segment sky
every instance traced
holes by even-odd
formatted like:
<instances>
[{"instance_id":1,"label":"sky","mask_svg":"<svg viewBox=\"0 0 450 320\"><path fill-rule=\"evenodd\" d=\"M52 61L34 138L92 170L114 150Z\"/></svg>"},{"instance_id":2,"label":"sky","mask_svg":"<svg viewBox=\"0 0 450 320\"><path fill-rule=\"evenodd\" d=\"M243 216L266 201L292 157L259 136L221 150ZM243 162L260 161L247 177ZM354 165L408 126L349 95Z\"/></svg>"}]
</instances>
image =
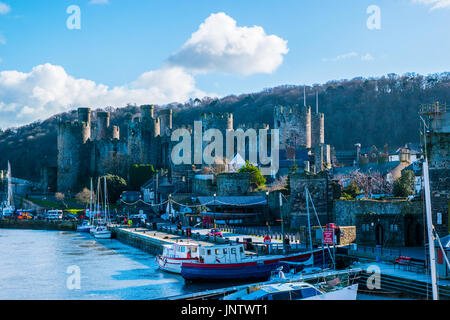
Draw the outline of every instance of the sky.
<instances>
[{"instance_id":1,"label":"sky","mask_svg":"<svg viewBox=\"0 0 450 320\"><path fill-rule=\"evenodd\" d=\"M163 104L186 101L190 98L219 97L235 94L258 92L265 88L286 84L307 85L357 77L376 77L391 73L403 74L413 72L425 75L433 73L450 71L450 0L278 0L163 0L44 0L40 1L18 0L0 0L0 129L45 119L54 114L83 106L98 108L108 106L120 107L128 104Z\"/></svg>"}]
</instances>

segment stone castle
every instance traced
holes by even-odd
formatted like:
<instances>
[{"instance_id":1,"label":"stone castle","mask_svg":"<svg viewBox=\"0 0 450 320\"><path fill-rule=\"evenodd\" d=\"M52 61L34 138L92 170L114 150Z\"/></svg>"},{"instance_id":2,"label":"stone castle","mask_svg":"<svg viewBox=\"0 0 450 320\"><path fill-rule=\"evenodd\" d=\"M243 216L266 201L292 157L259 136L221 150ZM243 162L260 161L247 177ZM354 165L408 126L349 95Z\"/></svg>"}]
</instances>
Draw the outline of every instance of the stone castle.
<instances>
[{"instance_id":1,"label":"stone castle","mask_svg":"<svg viewBox=\"0 0 450 320\"><path fill-rule=\"evenodd\" d=\"M170 160L172 148L176 143L171 141L171 136L173 129L173 113L171 109L161 110L156 117L154 105L142 105L140 117L136 116L129 119L127 137L121 137L119 127L110 125L110 112L95 112L95 121L92 120L93 114L89 108L78 108L78 120L71 122L60 122L57 139L58 156L57 161L57 191L62 192L69 192L76 189L81 185L87 185L89 177L110 173L114 173L118 166L128 167L132 164L151 164L157 169L166 169L173 183L189 180L191 165L173 165ZM331 167L330 146L324 144L324 114L316 112L312 115L310 107L300 107L296 105L288 107L278 106L274 107L274 128L280 130L280 150L284 150L287 156L298 148L307 149L310 155L316 155L313 162L316 172ZM224 113L203 114L201 119L204 132L211 128L220 130L225 137L227 130L236 129L269 129L269 125L260 123L245 124L235 128L233 120L233 114ZM188 127L188 131L192 132L192 128Z\"/></svg>"},{"instance_id":2,"label":"stone castle","mask_svg":"<svg viewBox=\"0 0 450 320\"><path fill-rule=\"evenodd\" d=\"M110 112L96 112L96 119L95 124L91 119L92 114L90 108L79 108L77 121L59 123L57 138L57 190L61 192L69 192L82 184L86 184L86 177L90 177L105 174L114 166L134 164L152 164L158 168L167 168L170 134L172 127L172 110L163 110L158 117L155 117L153 106L143 105L141 109L141 116L130 119L128 126L128 138L123 140L120 136L119 126L110 126Z\"/></svg>"}]
</instances>

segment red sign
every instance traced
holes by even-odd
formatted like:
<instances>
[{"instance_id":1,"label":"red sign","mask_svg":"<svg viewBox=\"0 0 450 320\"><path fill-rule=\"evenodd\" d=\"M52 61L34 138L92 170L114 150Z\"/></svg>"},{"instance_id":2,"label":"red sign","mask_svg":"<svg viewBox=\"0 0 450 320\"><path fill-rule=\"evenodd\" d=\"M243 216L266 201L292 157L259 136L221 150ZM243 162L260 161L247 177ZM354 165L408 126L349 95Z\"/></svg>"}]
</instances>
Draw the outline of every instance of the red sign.
<instances>
[{"instance_id":1,"label":"red sign","mask_svg":"<svg viewBox=\"0 0 450 320\"><path fill-rule=\"evenodd\" d=\"M334 243L333 239L334 237L334 231L332 230L324 230L323 233L323 243L326 244L333 245Z\"/></svg>"}]
</instances>

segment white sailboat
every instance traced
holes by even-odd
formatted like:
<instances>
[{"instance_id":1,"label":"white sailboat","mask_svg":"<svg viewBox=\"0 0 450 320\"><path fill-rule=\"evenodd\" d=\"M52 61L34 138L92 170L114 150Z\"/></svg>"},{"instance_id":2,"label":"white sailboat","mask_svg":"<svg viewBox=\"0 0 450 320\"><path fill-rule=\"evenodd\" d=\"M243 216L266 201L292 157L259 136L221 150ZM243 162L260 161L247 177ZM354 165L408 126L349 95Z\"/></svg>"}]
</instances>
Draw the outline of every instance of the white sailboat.
<instances>
[{"instance_id":1,"label":"white sailboat","mask_svg":"<svg viewBox=\"0 0 450 320\"><path fill-rule=\"evenodd\" d=\"M90 194L89 213L89 220L84 220L81 225L80 224L77 228L77 231L82 232L89 232L93 229L95 228L95 227L92 222L93 216L92 218L92 213L93 189L93 182L91 177L90 184Z\"/></svg>"},{"instance_id":2,"label":"white sailboat","mask_svg":"<svg viewBox=\"0 0 450 320\"><path fill-rule=\"evenodd\" d=\"M7 175L6 180L7 178L7 196L6 200L2 205L2 216L5 217L9 217L13 215L15 211L13 196L12 183L12 179L10 162L8 160L8 168Z\"/></svg>"},{"instance_id":3,"label":"white sailboat","mask_svg":"<svg viewBox=\"0 0 450 320\"><path fill-rule=\"evenodd\" d=\"M107 197L107 193L106 176L104 178L104 220L100 220L98 225L94 232L93 233L95 238L102 239L111 239L112 234L111 232L108 228L109 218L109 213Z\"/></svg>"}]
</instances>

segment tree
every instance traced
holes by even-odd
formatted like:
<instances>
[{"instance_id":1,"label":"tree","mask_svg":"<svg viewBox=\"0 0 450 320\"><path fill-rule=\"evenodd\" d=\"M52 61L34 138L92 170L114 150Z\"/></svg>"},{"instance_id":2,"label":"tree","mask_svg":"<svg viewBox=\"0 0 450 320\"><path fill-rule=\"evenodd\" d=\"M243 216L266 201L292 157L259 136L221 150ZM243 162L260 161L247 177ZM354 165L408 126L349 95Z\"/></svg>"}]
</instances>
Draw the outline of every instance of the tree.
<instances>
[{"instance_id":1,"label":"tree","mask_svg":"<svg viewBox=\"0 0 450 320\"><path fill-rule=\"evenodd\" d=\"M125 180L117 175L108 174L104 177L106 177L107 188L109 201L112 203L114 203L119 199L122 192L126 190L127 188L127 184Z\"/></svg>"},{"instance_id":2,"label":"tree","mask_svg":"<svg viewBox=\"0 0 450 320\"><path fill-rule=\"evenodd\" d=\"M251 183L256 185L257 187L261 187L265 186L266 180L266 178L264 177L259 169L248 161L246 161L246 164L237 171L240 173L249 173L251 177Z\"/></svg>"},{"instance_id":3,"label":"tree","mask_svg":"<svg viewBox=\"0 0 450 320\"><path fill-rule=\"evenodd\" d=\"M294 165L290 168L286 181L286 188L288 192L289 194L291 190L290 187L290 176L298 171L298 167L296 163L294 163Z\"/></svg>"},{"instance_id":4,"label":"tree","mask_svg":"<svg viewBox=\"0 0 450 320\"><path fill-rule=\"evenodd\" d=\"M413 171L411 170L407 170L402 172L402 176L394 182L394 186L393 190L394 196L399 197L406 197L415 193L414 187L415 183L415 176Z\"/></svg>"},{"instance_id":5,"label":"tree","mask_svg":"<svg viewBox=\"0 0 450 320\"><path fill-rule=\"evenodd\" d=\"M90 201L90 195L91 191L87 188L85 188L74 197L79 201L84 204L88 204ZM94 198L94 195L93 196Z\"/></svg>"},{"instance_id":6,"label":"tree","mask_svg":"<svg viewBox=\"0 0 450 320\"><path fill-rule=\"evenodd\" d=\"M141 186L145 184L148 180L152 178L155 173L154 167L153 166L148 164L144 164L140 165L135 164L130 167L130 174L129 172L130 177L129 184L131 189L135 190L139 190Z\"/></svg>"},{"instance_id":7,"label":"tree","mask_svg":"<svg viewBox=\"0 0 450 320\"><path fill-rule=\"evenodd\" d=\"M359 189L357 185L354 181L352 181L349 186L345 188L342 190L342 194L345 198L350 199L354 199L360 193Z\"/></svg>"}]
</instances>

